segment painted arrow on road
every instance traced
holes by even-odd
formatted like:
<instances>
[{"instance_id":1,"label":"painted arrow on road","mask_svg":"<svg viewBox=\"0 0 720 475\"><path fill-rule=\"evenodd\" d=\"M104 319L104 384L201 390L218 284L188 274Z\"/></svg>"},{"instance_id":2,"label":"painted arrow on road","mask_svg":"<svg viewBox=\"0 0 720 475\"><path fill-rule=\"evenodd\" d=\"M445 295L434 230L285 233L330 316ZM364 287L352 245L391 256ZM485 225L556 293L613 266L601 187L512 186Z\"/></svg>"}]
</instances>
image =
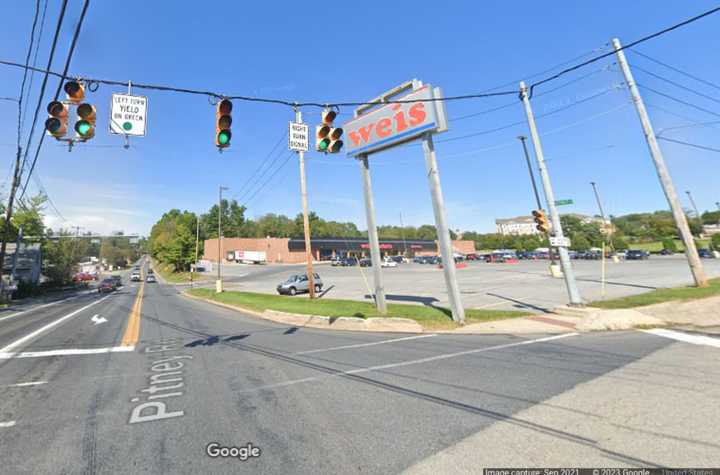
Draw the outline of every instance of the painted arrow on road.
<instances>
[{"instance_id":1,"label":"painted arrow on road","mask_svg":"<svg viewBox=\"0 0 720 475\"><path fill-rule=\"evenodd\" d=\"M99 317L99 314L95 314L95 315L91 317L91 321L94 322L95 325L101 324L107 322L107 319L103 317Z\"/></svg>"}]
</instances>

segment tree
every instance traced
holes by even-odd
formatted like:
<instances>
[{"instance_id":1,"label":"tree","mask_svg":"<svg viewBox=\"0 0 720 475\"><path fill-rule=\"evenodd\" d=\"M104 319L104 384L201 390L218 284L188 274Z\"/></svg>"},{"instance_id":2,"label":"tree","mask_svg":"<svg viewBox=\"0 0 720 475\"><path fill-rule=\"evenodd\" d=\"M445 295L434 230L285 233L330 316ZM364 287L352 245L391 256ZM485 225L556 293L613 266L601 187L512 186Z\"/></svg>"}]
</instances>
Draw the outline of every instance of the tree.
<instances>
[{"instance_id":1,"label":"tree","mask_svg":"<svg viewBox=\"0 0 720 475\"><path fill-rule=\"evenodd\" d=\"M583 251L587 250L591 247L590 242L584 235L580 234L576 234L571 236L571 249L579 251Z\"/></svg>"},{"instance_id":2,"label":"tree","mask_svg":"<svg viewBox=\"0 0 720 475\"><path fill-rule=\"evenodd\" d=\"M45 240L42 246L43 258L45 266L43 273L54 283L60 285L66 284L71 282L75 272L76 266L81 259L87 255L89 243L87 239L77 237L69 231L61 230L57 234L59 238Z\"/></svg>"},{"instance_id":3,"label":"tree","mask_svg":"<svg viewBox=\"0 0 720 475\"><path fill-rule=\"evenodd\" d=\"M19 228L23 228L23 236L42 237L45 233L45 229L43 220L44 212L44 206L47 201L47 196L40 192L39 194L22 201L18 205L14 210L6 240L12 242L17 239ZM4 229L4 213L0 221L0 229Z\"/></svg>"},{"instance_id":4,"label":"tree","mask_svg":"<svg viewBox=\"0 0 720 475\"><path fill-rule=\"evenodd\" d=\"M236 200L229 201L226 199L221 200L222 220L222 231L224 237L242 237L243 235L245 220L244 214L246 210L245 206L239 205ZM201 236L205 239L218 238L218 205L215 204L204 214L200 217Z\"/></svg>"},{"instance_id":5,"label":"tree","mask_svg":"<svg viewBox=\"0 0 720 475\"><path fill-rule=\"evenodd\" d=\"M175 271L187 270L194 261L196 224L198 217L193 213L174 209L163 215L159 221L153 226L149 240L150 251L154 258L164 263L172 265Z\"/></svg>"},{"instance_id":6,"label":"tree","mask_svg":"<svg viewBox=\"0 0 720 475\"><path fill-rule=\"evenodd\" d=\"M720 250L720 234L714 234L711 239L711 243L714 249L716 250Z\"/></svg>"}]
</instances>

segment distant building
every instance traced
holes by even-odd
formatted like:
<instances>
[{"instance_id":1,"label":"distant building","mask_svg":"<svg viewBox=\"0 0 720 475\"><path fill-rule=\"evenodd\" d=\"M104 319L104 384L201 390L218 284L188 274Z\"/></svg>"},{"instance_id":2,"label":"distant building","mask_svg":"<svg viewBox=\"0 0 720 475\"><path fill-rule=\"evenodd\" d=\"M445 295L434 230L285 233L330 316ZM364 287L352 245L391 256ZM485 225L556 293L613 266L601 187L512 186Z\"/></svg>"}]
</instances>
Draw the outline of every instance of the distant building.
<instances>
[{"instance_id":1,"label":"distant building","mask_svg":"<svg viewBox=\"0 0 720 475\"><path fill-rule=\"evenodd\" d=\"M495 220L497 233L503 235L533 235L540 234L536 227L536 224L532 216L519 216L511 218L499 218Z\"/></svg>"},{"instance_id":2,"label":"distant building","mask_svg":"<svg viewBox=\"0 0 720 475\"><path fill-rule=\"evenodd\" d=\"M19 252L16 254L16 243L7 243L5 259L3 266L3 275L9 275L14 270L14 280L21 280L35 284L39 283L40 279L42 264L42 255L39 243L27 244L21 244Z\"/></svg>"},{"instance_id":3,"label":"distant building","mask_svg":"<svg viewBox=\"0 0 720 475\"><path fill-rule=\"evenodd\" d=\"M711 236L716 234L720 234L720 225L717 224L713 225L709 225L705 224L707 225L703 225L703 234L709 236Z\"/></svg>"}]
</instances>

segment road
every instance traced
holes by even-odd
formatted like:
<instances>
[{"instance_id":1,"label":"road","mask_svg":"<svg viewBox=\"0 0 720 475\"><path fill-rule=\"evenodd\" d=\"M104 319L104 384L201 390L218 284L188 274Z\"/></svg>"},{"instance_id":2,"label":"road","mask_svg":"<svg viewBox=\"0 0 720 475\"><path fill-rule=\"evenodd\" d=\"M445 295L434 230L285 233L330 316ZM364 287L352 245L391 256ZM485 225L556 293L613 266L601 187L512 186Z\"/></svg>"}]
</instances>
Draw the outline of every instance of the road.
<instances>
[{"instance_id":1,"label":"road","mask_svg":"<svg viewBox=\"0 0 720 475\"><path fill-rule=\"evenodd\" d=\"M548 261L522 260L516 264L469 262L466 268L458 269L457 276L464 306L468 308L503 309L519 309L544 313L569 302L564 280L549 276ZM684 254L671 256L653 256L647 260L606 262L605 298L616 298L645 292L658 288L690 285L693 281ZM383 269L384 285L389 303L413 303L449 306L442 270L435 266L410 263ZM259 265L223 265L226 289L273 293L277 284L293 273L304 273L304 265ZM373 278L371 268L349 267L332 267L325 263L314 267L329 290L326 295L330 298L370 301ZM589 302L602 299L601 262L592 260L572 260L578 284L583 299ZM704 259L703 264L709 277L720 277L720 259Z\"/></svg>"},{"instance_id":2,"label":"road","mask_svg":"<svg viewBox=\"0 0 720 475\"><path fill-rule=\"evenodd\" d=\"M0 457L3 473L267 473L474 473L486 466L720 466L720 350L716 333L696 344L641 331L550 336L398 334L335 332L284 326L183 297L176 287L159 284L129 283L111 295L85 294L0 320ZM260 451L246 460L207 456L207 445L214 441L224 447L256 447Z\"/></svg>"}]
</instances>

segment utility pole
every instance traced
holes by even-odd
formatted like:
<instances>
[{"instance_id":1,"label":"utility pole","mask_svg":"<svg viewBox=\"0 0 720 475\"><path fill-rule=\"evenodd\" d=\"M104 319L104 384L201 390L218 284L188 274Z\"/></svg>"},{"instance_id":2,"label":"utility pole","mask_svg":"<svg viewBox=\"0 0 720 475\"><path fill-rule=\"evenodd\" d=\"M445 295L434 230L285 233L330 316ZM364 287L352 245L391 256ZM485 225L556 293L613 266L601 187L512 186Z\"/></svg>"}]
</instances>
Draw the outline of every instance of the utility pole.
<instances>
[{"instance_id":1,"label":"utility pole","mask_svg":"<svg viewBox=\"0 0 720 475\"><path fill-rule=\"evenodd\" d=\"M190 278L191 288L193 287L194 275L198 259L199 237L199 215L196 218L196 237L195 256L193 264L191 268Z\"/></svg>"},{"instance_id":2,"label":"utility pole","mask_svg":"<svg viewBox=\"0 0 720 475\"><path fill-rule=\"evenodd\" d=\"M301 196L303 215L303 222L306 258L306 270L308 281L309 298L314 300L315 296L315 288L312 259L311 238L308 211L308 206L304 157L304 151L298 151L300 174ZM295 122L302 125L302 114L299 108L295 108Z\"/></svg>"},{"instance_id":3,"label":"utility pole","mask_svg":"<svg viewBox=\"0 0 720 475\"><path fill-rule=\"evenodd\" d=\"M460 325L465 325L465 313L457 280L454 254L448 226L445 204L441 187L432 134L426 133L423 138L423 148L425 156L426 169L435 217L438 245L442 259L442 264L453 320Z\"/></svg>"},{"instance_id":4,"label":"utility pole","mask_svg":"<svg viewBox=\"0 0 720 475\"><path fill-rule=\"evenodd\" d=\"M605 214L597 187L596 182L590 182L593 189L597 204L600 212L601 218L603 222L603 229L607 222L606 216ZM611 237L612 235L612 222L610 222L610 228L607 234L609 243L609 248L614 251Z\"/></svg>"},{"instance_id":5,"label":"utility pole","mask_svg":"<svg viewBox=\"0 0 720 475\"><path fill-rule=\"evenodd\" d=\"M368 155L361 155L357 157L361 168L361 173L363 180L363 188L366 211L366 217L368 232L368 242L371 258L375 289L375 304L379 314L384 315L387 313L387 309L384 285L383 285L378 233L376 224L375 211L369 167Z\"/></svg>"},{"instance_id":6,"label":"utility pole","mask_svg":"<svg viewBox=\"0 0 720 475\"><path fill-rule=\"evenodd\" d=\"M404 225L402 216L402 212L399 212L401 236L403 240L404 250L404 255L406 258L408 257L407 244L405 237L404 229Z\"/></svg>"},{"instance_id":7,"label":"utility pole","mask_svg":"<svg viewBox=\"0 0 720 475\"><path fill-rule=\"evenodd\" d=\"M523 135L516 137L521 141L530 177L535 198L538 211L543 209L541 201L533 171L529 154L526 143L527 137ZM551 262L551 273L556 263L554 257L555 253L553 247L550 247L549 255Z\"/></svg>"},{"instance_id":8,"label":"utility pole","mask_svg":"<svg viewBox=\"0 0 720 475\"><path fill-rule=\"evenodd\" d=\"M222 192L227 190L230 188L220 185L219 188L218 215L218 266L217 270L216 293L220 293L223 292L222 274L221 270L222 260L222 238L223 240L222 231Z\"/></svg>"},{"instance_id":9,"label":"utility pole","mask_svg":"<svg viewBox=\"0 0 720 475\"><path fill-rule=\"evenodd\" d=\"M670 176L644 104L626 59L619 40L615 38L612 42L620 66L637 111L649 149L652 158L663 189L673 214L675 222L684 244L686 255L696 286L701 287L706 287L708 282L701 262L683 209L678 199L672 180Z\"/></svg>"},{"instance_id":10,"label":"utility pole","mask_svg":"<svg viewBox=\"0 0 720 475\"><path fill-rule=\"evenodd\" d=\"M11 221L13 213L13 207L18 186L21 174L20 165L21 163L22 147L18 145L17 150L14 170L10 193L8 200L8 204L6 209L4 225L0 243L0 294L4 299L4 282L2 279L4 272L4 267L6 252L6 239L11 227Z\"/></svg>"},{"instance_id":11,"label":"utility pole","mask_svg":"<svg viewBox=\"0 0 720 475\"><path fill-rule=\"evenodd\" d=\"M528 94L528 90L524 82L520 82L520 95L523 102L534 147L539 170L552 223L552 232L556 238L564 238L559 214L555 202L554 194L548 171L545 163L544 156ZM570 301L570 306L582 307L584 304L578 289L568 252L567 247L563 246L558 247L562 270Z\"/></svg>"},{"instance_id":12,"label":"utility pole","mask_svg":"<svg viewBox=\"0 0 720 475\"><path fill-rule=\"evenodd\" d=\"M696 204L692 196L691 192L687 189L686 193L688 196L691 204L695 212L697 218L702 226L702 218L700 214Z\"/></svg>"}]
</instances>

